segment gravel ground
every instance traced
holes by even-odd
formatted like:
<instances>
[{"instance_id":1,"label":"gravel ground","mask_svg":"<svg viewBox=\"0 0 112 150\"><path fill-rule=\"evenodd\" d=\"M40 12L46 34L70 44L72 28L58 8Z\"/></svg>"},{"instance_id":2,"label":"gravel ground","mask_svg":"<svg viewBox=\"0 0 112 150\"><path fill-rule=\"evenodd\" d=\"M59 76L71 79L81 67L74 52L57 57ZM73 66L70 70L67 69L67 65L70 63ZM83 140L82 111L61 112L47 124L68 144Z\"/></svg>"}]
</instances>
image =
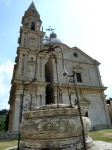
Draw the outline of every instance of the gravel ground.
<instances>
[{"instance_id":1,"label":"gravel ground","mask_svg":"<svg viewBox=\"0 0 112 150\"><path fill-rule=\"evenodd\" d=\"M112 143L105 142L101 141L93 141L93 146L88 150L112 150Z\"/></svg>"}]
</instances>

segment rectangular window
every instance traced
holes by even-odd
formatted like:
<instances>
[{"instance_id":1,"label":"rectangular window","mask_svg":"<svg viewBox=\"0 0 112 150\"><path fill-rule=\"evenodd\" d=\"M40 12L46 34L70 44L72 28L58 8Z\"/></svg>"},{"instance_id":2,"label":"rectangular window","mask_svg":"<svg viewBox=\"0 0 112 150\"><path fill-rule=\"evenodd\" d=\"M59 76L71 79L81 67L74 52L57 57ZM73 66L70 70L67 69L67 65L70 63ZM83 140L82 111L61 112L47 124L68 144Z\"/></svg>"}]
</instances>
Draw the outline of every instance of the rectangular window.
<instances>
[{"instance_id":1,"label":"rectangular window","mask_svg":"<svg viewBox=\"0 0 112 150\"><path fill-rule=\"evenodd\" d=\"M81 73L76 73L77 82L82 82Z\"/></svg>"}]
</instances>

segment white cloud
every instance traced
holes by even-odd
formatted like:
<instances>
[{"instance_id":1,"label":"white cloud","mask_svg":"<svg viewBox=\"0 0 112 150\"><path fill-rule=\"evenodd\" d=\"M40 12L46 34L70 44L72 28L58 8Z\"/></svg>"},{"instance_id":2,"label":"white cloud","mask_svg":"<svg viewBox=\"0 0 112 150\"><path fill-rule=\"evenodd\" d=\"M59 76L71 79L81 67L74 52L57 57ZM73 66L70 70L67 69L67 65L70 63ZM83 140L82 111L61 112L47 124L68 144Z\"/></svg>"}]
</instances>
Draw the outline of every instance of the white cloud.
<instances>
[{"instance_id":1,"label":"white cloud","mask_svg":"<svg viewBox=\"0 0 112 150\"><path fill-rule=\"evenodd\" d=\"M9 97L9 93L11 85L10 84L11 79L13 70L13 66L14 64L9 60L5 62L0 64L0 109L8 108L9 107L8 103Z\"/></svg>"},{"instance_id":2,"label":"white cloud","mask_svg":"<svg viewBox=\"0 0 112 150\"><path fill-rule=\"evenodd\" d=\"M5 3L3 4L7 5L12 1L10 0L0 0L0 3Z\"/></svg>"}]
</instances>

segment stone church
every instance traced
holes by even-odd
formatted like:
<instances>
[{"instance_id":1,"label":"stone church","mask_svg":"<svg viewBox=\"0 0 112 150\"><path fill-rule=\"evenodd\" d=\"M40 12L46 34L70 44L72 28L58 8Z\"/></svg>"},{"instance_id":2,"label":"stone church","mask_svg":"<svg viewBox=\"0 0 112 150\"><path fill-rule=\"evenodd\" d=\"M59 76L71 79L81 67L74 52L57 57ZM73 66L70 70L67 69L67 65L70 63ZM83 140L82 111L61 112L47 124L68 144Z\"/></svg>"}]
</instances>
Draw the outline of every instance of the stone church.
<instances>
[{"instance_id":1,"label":"stone church","mask_svg":"<svg viewBox=\"0 0 112 150\"><path fill-rule=\"evenodd\" d=\"M22 101L23 96L23 103L22 112L30 111L32 107L36 107L53 103L57 103L57 90L56 86L57 82L55 62L54 59L50 58L43 54L37 55L38 52L43 49L50 43L54 43L54 45L60 45L63 50L64 59L66 70L70 73L75 70L76 74L76 83L80 104L82 108L87 110L86 116L90 117L91 123L91 129L104 128L109 127L110 121L106 104L105 96L104 91L107 88L103 86L98 66L101 64L98 61L92 58L85 53L77 47L73 47L71 48L60 40L54 32L51 33L49 38L46 38L42 28L42 22L39 14L33 2L32 2L22 18L22 25L20 28L20 36L18 39L17 58L16 56L15 61L11 83L11 86L9 102L10 106L9 125L9 130L8 128L9 133L15 134L18 133L20 122L20 116ZM59 84L61 88L61 103L65 103L65 104L69 103L67 89L67 79L63 75L62 58L58 50L57 55L58 64L57 65L59 77ZM72 96L72 101L74 102L76 98L74 93ZM23 90L23 82L24 82L28 85ZM30 84L29 84L34 78L35 80Z\"/></svg>"}]
</instances>

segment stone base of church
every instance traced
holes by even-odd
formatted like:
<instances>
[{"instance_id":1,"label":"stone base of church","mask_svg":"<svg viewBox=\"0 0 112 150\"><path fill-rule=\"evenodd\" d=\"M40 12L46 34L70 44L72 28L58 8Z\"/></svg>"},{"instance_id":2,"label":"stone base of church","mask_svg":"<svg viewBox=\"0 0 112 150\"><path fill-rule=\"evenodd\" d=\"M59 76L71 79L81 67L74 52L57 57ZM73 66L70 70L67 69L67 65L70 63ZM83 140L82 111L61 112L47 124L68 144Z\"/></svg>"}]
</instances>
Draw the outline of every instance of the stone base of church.
<instances>
[{"instance_id":1,"label":"stone base of church","mask_svg":"<svg viewBox=\"0 0 112 150\"><path fill-rule=\"evenodd\" d=\"M93 126L93 130L99 130L106 129L110 128L110 125L108 124L97 124Z\"/></svg>"},{"instance_id":2,"label":"stone base of church","mask_svg":"<svg viewBox=\"0 0 112 150\"><path fill-rule=\"evenodd\" d=\"M83 150L84 148L83 140L82 135L82 128L78 110L77 106L73 106L72 108L68 105L62 104L58 106L58 109L56 104L52 104L54 105L49 105L40 107L33 110L29 112L26 112L23 116L25 121L22 125L21 123L20 132L23 139L24 139L21 144L21 150L39 149L40 150L51 150L55 149L70 150L76 149L76 150L80 149ZM92 141L88 135L87 134L90 129L91 124L89 118L86 117L82 117L84 126L86 146L90 148ZM85 112L85 110L81 110L83 116L84 116Z\"/></svg>"},{"instance_id":3,"label":"stone base of church","mask_svg":"<svg viewBox=\"0 0 112 150\"><path fill-rule=\"evenodd\" d=\"M19 133L18 131L12 131L14 132L7 131L6 134L7 137L10 138L18 137Z\"/></svg>"}]
</instances>

